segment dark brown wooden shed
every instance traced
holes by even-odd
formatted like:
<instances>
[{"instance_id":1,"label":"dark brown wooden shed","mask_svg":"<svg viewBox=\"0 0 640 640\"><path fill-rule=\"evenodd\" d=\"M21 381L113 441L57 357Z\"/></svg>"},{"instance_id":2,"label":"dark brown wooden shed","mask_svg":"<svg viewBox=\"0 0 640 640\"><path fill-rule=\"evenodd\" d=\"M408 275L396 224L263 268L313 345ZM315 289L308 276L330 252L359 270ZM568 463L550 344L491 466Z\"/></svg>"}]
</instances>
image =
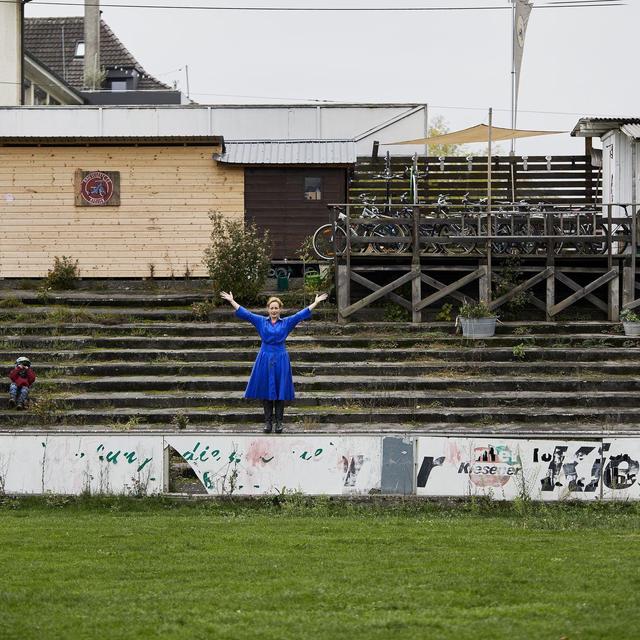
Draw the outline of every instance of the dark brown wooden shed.
<instances>
[{"instance_id":1,"label":"dark brown wooden shed","mask_svg":"<svg viewBox=\"0 0 640 640\"><path fill-rule=\"evenodd\" d=\"M316 228L330 220L329 203L340 203L346 201L348 169L356 163L356 149L353 141L337 140L225 142L225 153L217 158L219 162L244 166L244 190L245 220L256 223L261 230L269 230L273 245L273 260L297 260L297 252L306 237L312 235Z\"/></svg>"}]
</instances>

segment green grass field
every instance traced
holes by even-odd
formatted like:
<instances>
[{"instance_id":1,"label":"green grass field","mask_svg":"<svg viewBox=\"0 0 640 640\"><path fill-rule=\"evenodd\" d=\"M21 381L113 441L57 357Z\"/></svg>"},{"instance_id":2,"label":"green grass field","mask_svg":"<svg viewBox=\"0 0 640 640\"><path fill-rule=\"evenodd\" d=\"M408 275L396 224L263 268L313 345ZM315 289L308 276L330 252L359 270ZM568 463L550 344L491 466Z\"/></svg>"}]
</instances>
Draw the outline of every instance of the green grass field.
<instances>
[{"instance_id":1,"label":"green grass field","mask_svg":"<svg viewBox=\"0 0 640 640\"><path fill-rule=\"evenodd\" d=\"M208 502L181 504L162 499L1 499L0 508L0 639L97 638L179 638L183 639L306 638L504 638L567 639L640 638L640 506L636 504L546 505L470 502L451 504L412 502L365 504L325 500L308 501L296 496L276 504L270 500L235 503Z\"/></svg>"}]
</instances>

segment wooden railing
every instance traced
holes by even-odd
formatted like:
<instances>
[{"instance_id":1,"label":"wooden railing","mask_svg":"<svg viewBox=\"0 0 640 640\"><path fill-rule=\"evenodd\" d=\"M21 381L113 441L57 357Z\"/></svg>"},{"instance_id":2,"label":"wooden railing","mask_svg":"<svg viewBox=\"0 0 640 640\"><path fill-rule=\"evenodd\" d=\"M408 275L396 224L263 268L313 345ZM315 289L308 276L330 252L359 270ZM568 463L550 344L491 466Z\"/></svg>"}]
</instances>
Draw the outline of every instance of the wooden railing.
<instances>
[{"instance_id":1,"label":"wooden railing","mask_svg":"<svg viewBox=\"0 0 640 640\"><path fill-rule=\"evenodd\" d=\"M592 165L591 156L493 156L491 170L491 190L495 199L513 201L524 199L533 203L540 201L561 204L565 202L587 204L599 202L601 194L601 179L600 170ZM483 156L455 157L438 157L428 156L415 159L415 171L418 200L424 202L435 202L440 194L447 194L452 201L460 201L466 192L473 198L487 194L487 158ZM412 191L410 180L410 169L414 164L414 159L410 157L390 157L387 162L382 158L359 157L351 176L347 199L355 203L362 194L377 198L377 202L398 202L403 193Z\"/></svg>"},{"instance_id":2,"label":"wooden railing","mask_svg":"<svg viewBox=\"0 0 640 640\"><path fill-rule=\"evenodd\" d=\"M580 204L570 203L524 211L519 203L478 211L451 206L446 209L425 205L388 205L381 211L362 204L344 203L331 206L340 317L344 319L385 296L411 311L413 322L420 322L422 310L448 296L461 299L460 289L478 280L478 298L495 310L523 291L531 289L544 280L547 284L546 301L532 296L532 300L550 319L579 300L585 299L607 313L610 320L617 320L620 306L619 294L622 275L623 309L639 307L636 261L638 242L638 203L618 203L586 207ZM495 263L510 254L529 259L532 276L494 300L491 295L492 283L500 279ZM363 257L378 265L381 270L393 271L399 263L410 261L410 269L391 282L380 285L361 275L351 262ZM431 257L450 261L452 271L457 269L468 272L453 283L439 282L430 272ZM580 284L567 274L579 271L574 258L589 258L590 265L581 271L598 274L587 285ZM355 282L374 292L355 302L351 301L351 282ZM556 301L555 280L574 292L568 298ZM396 291L408 282L412 283L411 301L399 295ZM594 290L608 284L607 303L593 295ZM423 285L434 288L435 292L423 297ZM476 258L477 266L471 269L469 258ZM463 264L453 265L461 258L466 258Z\"/></svg>"}]
</instances>

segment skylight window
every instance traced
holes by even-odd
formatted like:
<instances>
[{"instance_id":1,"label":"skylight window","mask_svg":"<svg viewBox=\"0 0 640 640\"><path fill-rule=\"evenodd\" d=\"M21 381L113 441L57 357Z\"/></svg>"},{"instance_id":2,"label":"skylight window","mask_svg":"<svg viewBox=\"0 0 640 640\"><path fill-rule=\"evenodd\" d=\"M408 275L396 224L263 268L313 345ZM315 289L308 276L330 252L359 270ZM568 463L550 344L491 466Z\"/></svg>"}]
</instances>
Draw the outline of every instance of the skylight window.
<instances>
[{"instance_id":1,"label":"skylight window","mask_svg":"<svg viewBox=\"0 0 640 640\"><path fill-rule=\"evenodd\" d=\"M75 57L84 57L85 53L85 44L82 40L76 43Z\"/></svg>"}]
</instances>

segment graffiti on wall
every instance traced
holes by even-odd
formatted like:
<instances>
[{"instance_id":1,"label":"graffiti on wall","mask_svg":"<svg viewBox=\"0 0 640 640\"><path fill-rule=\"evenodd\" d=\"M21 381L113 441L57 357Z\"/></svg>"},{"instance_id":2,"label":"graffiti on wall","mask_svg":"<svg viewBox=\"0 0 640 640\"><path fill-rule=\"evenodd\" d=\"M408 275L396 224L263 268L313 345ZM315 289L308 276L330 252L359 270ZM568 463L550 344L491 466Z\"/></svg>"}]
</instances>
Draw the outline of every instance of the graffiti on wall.
<instances>
[{"instance_id":1,"label":"graffiti on wall","mask_svg":"<svg viewBox=\"0 0 640 640\"><path fill-rule=\"evenodd\" d=\"M0 438L0 488L9 493L58 493L62 494L107 493L145 495L162 491L163 485L163 439L157 436L107 435L43 435L13 435Z\"/></svg>"},{"instance_id":2,"label":"graffiti on wall","mask_svg":"<svg viewBox=\"0 0 640 640\"><path fill-rule=\"evenodd\" d=\"M166 437L166 442L188 462L208 492L214 495L234 494L243 495L256 495L288 491L299 491L304 493L333 495L369 493L380 489L381 467L381 442L379 437L316 436L302 437L278 437L211 435L194 436L180 435Z\"/></svg>"},{"instance_id":3,"label":"graffiti on wall","mask_svg":"<svg viewBox=\"0 0 640 640\"><path fill-rule=\"evenodd\" d=\"M108 493L142 495L161 492L166 485L165 450L170 446L189 464L210 495L257 495L297 491L308 494L341 495L379 493L448 496L488 495L500 500L526 496L536 500L587 499L640 500L640 438L571 441L486 438L409 437L391 436L283 436L279 437L205 434L155 434L80 434L0 435L0 493Z\"/></svg>"},{"instance_id":4,"label":"graffiti on wall","mask_svg":"<svg viewBox=\"0 0 640 640\"><path fill-rule=\"evenodd\" d=\"M594 441L507 440L466 438L417 438L418 467L416 484L418 495L439 496L488 495L498 499L512 499L518 496L525 496L537 500L620 498L640 499L640 491L637 480L640 456L640 443L630 439Z\"/></svg>"}]
</instances>

